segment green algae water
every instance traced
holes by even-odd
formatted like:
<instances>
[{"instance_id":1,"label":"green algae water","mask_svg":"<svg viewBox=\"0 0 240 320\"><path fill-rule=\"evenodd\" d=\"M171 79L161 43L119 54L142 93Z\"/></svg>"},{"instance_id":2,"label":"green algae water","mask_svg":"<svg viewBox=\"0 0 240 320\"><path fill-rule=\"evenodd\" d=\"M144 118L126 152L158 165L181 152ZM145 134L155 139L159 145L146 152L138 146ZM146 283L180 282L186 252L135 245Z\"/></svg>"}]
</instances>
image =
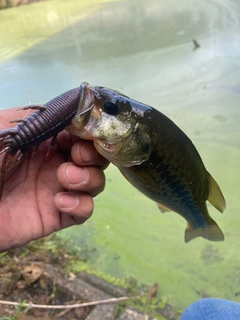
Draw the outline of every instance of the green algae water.
<instances>
[{"instance_id":1,"label":"green algae water","mask_svg":"<svg viewBox=\"0 0 240 320\"><path fill-rule=\"evenodd\" d=\"M192 302L202 297L218 297L240 301L240 217L239 213L240 195L239 191L240 171L240 59L240 38L239 34L240 6L236 1L226 0L183 1L178 5L178 0L162 1L139 1L135 0L104 3L100 1L64 1L50 0L26 6L0 11L0 94L1 108L31 103L43 103L69 89L76 87L83 81L116 89L133 98L157 108L173 120L190 138L198 150L207 169L220 185L228 206L222 215L209 204L209 212L225 234L225 242L214 243L198 238L187 244L184 243L185 220L173 212L160 213L156 205L133 188L112 165L106 170L107 183L105 191L95 199L95 209L92 218L83 225L64 230L58 234L67 241L69 249L78 248L81 255L85 254L90 265L98 270L116 277L133 276L141 283L153 284L158 281L159 287L158 294L163 300L183 309ZM201 45L194 51L193 38Z\"/></svg>"},{"instance_id":2,"label":"green algae water","mask_svg":"<svg viewBox=\"0 0 240 320\"><path fill-rule=\"evenodd\" d=\"M99 0L83 1L67 0L69 1L61 0L52 0L50 1L45 1L28 5L27 7L23 6L13 8L6 10L2 10L0 13L1 47L0 54L0 61L8 60L15 56L16 56L42 42L47 38L56 33L59 32L80 19L99 8L103 3L110 0Z\"/></svg>"}]
</instances>

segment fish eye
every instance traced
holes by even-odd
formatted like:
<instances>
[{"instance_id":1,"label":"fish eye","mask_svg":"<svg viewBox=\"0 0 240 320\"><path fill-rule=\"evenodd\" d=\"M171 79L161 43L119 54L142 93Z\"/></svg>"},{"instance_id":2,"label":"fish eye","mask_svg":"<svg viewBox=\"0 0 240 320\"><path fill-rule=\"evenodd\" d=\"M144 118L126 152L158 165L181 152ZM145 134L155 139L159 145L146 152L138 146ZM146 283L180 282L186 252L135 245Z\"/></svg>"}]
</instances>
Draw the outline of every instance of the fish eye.
<instances>
[{"instance_id":1,"label":"fish eye","mask_svg":"<svg viewBox=\"0 0 240 320\"><path fill-rule=\"evenodd\" d=\"M118 112L118 106L114 103L110 101L106 101L103 106L103 108L104 112L105 112L110 115L116 115Z\"/></svg>"}]
</instances>

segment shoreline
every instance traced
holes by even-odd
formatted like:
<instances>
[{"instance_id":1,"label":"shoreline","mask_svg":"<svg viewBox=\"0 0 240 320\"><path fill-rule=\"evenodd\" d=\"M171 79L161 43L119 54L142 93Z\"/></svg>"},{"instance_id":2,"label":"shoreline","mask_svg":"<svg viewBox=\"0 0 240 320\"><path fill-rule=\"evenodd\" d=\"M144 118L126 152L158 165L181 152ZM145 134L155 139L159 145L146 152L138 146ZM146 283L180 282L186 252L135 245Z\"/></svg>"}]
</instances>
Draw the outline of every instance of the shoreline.
<instances>
[{"instance_id":1,"label":"shoreline","mask_svg":"<svg viewBox=\"0 0 240 320\"><path fill-rule=\"evenodd\" d=\"M0 3L0 10L5 9L6 9L18 6L30 4L35 2L39 2L44 0L1 0Z\"/></svg>"}]
</instances>

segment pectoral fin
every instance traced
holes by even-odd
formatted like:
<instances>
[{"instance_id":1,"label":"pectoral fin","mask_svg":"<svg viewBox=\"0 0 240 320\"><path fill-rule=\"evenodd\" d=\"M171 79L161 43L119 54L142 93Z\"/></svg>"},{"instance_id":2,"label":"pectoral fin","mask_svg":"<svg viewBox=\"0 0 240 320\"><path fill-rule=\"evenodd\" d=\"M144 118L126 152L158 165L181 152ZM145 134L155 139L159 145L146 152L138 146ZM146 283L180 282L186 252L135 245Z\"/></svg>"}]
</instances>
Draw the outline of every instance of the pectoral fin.
<instances>
[{"instance_id":1,"label":"pectoral fin","mask_svg":"<svg viewBox=\"0 0 240 320\"><path fill-rule=\"evenodd\" d=\"M226 206L226 203L223 195L217 183L208 172L208 182L209 190L208 201L217 209L221 212L223 212Z\"/></svg>"}]
</instances>

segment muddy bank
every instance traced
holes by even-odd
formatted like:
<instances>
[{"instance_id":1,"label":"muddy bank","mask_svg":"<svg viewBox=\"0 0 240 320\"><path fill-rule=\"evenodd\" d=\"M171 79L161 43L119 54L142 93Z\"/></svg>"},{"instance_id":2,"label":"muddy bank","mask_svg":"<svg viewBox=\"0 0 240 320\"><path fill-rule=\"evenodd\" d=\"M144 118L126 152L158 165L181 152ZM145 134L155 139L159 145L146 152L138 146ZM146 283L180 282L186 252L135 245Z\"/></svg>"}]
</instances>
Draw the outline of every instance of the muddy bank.
<instances>
[{"instance_id":1,"label":"muddy bank","mask_svg":"<svg viewBox=\"0 0 240 320\"><path fill-rule=\"evenodd\" d=\"M42 1L43 0L0 0L0 10L3 9L14 7L22 5L30 4L30 3Z\"/></svg>"},{"instance_id":2,"label":"muddy bank","mask_svg":"<svg viewBox=\"0 0 240 320\"><path fill-rule=\"evenodd\" d=\"M0 300L3 300L7 303L16 302L17 306L9 305L0 303L0 318L28 320L35 319L66 319L97 320L103 319L110 320L114 319L118 320L127 319L132 320L136 319L140 320L163 319L176 320L179 316L179 312L174 309L171 305L154 296L156 292L152 292L152 288L144 285L138 286L135 279L125 279L122 286L108 282L95 274L90 274L85 271L75 272L71 266L72 264L76 265L79 261L74 261L74 254L70 255L64 250L62 245L55 239L51 239L50 241L40 240L32 242L31 244L20 249L14 249L0 257ZM70 308L69 305L85 303L86 306ZM48 306L61 305L62 309L48 309ZM122 301L122 297L129 297L129 299ZM30 307L28 303L35 304L35 307ZM36 305L44 305L44 308L37 307ZM98 301L108 300L103 304ZM112 302L113 297L116 301Z\"/></svg>"}]
</instances>

